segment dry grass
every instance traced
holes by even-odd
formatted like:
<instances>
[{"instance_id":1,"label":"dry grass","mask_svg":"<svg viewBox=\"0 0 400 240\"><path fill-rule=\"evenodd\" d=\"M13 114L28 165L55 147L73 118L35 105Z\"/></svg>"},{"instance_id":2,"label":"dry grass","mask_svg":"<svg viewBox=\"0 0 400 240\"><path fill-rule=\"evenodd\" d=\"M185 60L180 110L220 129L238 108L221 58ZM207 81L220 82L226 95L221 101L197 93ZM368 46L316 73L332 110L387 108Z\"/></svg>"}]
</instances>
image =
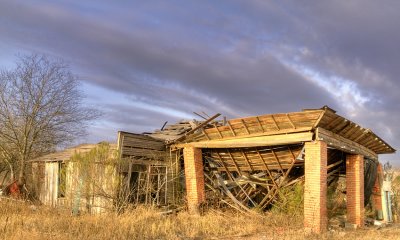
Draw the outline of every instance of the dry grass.
<instances>
[{"instance_id":1,"label":"dry grass","mask_svg":"<svg viewBox=\"0 0 400 240\"><path fill-rule=\"evenodd\" d=\"M381 230L366 230L331 232L321 236L305 236L302 229L302 217L268 213L263 216L256 215L246 216L230 213L209 212L202 216L192 216L184 212L173 215L163 216L153 209L142 208L133 209L119 216L113 214L94 216L90 215L72 216L68 211L48 208L43 206L35 207L26 203L0 199L0 238L5 239L83 239L87 240L94 239L247 239L366 239L400 239L400 229L393 228L385 228Z\"/></svg>"}]
</instances>

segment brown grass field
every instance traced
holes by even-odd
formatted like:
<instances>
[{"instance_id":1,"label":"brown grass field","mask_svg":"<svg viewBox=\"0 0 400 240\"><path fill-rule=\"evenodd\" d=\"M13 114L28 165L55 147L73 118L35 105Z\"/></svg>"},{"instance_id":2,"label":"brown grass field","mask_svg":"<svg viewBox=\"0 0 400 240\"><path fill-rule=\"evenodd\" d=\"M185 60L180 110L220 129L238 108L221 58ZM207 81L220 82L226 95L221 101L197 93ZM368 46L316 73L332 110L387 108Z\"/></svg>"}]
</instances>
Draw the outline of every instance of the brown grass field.
<instances>
[{"instance_id":1,"label":"brown grass field","mask_svg":"<svg viewBox=\"0 0 400 240\"><path fill-rule=\"evenodd\" d=\"M261 239L400 239L400 229L393 225L377 230L376 226L358 230L343 230L329 231L325 234L319 236L313 235L304 235L301 216L294 216L268 213L262 214L246 215L234 213L225 213L214 211L210 211L202 216L192 216L184 212L168 215L162 215L154 209L141 207L127 211L120 215L113 214L72 216L69 211L41 206L34 206L24 202L0 199L0 239L131 239Z\"/></svg>"}]
</instances>

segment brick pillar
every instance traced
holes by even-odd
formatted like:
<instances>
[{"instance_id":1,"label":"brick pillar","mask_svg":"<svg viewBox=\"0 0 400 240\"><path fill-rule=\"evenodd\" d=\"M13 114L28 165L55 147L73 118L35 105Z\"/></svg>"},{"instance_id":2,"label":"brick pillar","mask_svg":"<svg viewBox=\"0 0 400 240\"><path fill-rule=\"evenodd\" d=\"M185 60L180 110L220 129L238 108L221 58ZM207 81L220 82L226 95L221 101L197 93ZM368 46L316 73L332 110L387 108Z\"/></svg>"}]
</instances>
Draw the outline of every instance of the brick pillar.
<instances>
[{"instance_id":1,"label":"brick pillar","mask_svg":"<svg viewBox=\"0 0 400 240\"><path fill-rule=\"evenodd\" d=\"M327 145L324 141L305 142L305 178L304 201L304 223L305 231L309 233L321 233L327 230L327 221L328 223L327 214Z\"/></svg>"},{"instance_id":2,"label":"brick pillar","mask_svg":"<svg viewBox=\"0 0 400 240\"><path fill-rule=\"evenodd\" d=\"M382 193L381 188L382 190L383 174L382 165L379 163L378 162L376 178L373 189L373 195L374 207L376 215L376 218L379 220L383 220L383 216L382 199Z\"/></svg>"},{"instance_id":3,"label":"brick pillar","mask_svg":"<svg viewBox=\"0 0 400 240\"><path fill-rule=\"evenodd\" d=\"M364 158L362 155L348 154L346 158L346 182L347 214L347 222L355 225L359 227L363 227L364 223Z\"/></svg>"},{"instance_id":4,"label":"brick pillar","mask_svg":"<svg viewBox=\"0 0 400 240\"><path fill-rule=\"evenodd\" d=\"M195 214L199 213L199 204L205 201L205 192L204 175L203 168L202 153L201 149L192 147L184 147L184 158L185 172L186 188L188 205L188 209L190 213Z\"/></svg>"}]
</instances>

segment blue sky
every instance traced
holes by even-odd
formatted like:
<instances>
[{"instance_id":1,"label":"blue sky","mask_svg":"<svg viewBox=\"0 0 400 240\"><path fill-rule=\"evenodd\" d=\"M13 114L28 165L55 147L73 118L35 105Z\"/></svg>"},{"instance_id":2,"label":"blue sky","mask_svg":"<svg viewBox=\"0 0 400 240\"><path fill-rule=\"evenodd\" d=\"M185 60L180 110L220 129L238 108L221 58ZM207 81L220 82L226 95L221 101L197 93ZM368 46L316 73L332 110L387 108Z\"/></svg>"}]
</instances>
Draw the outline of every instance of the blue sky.
<instances>
[{"instance_id":1,"label":"blue sky","mask_svg":"<svg viewBox=\"0 0 400 240\"><path fill-rule=\"evenodd\" d=\"M87 98L86 103L102 110L105 115L90 126L87 138L79 141L94 142L105 140L115 140L117 130L136 132L151 131L162 126L165 121L173 122L185 118L195 118L193 111L211 114L219 112L228 117L236 117L278 112L298 111L304 108L317 108L328 105L342 115L366 127L370 128L394 147L399 148L400 131L397 125L400 121L399 94L400 57L399 42L400 2L364 0L346 1L263 1L259 0L237 1L20 1L0 1L0 66L6 68L12 67L18 53L42 53L66 60L74 73L78 75ZM396 155L381 156L383 161L399 159Z\"/></svg>"}]
</instances>

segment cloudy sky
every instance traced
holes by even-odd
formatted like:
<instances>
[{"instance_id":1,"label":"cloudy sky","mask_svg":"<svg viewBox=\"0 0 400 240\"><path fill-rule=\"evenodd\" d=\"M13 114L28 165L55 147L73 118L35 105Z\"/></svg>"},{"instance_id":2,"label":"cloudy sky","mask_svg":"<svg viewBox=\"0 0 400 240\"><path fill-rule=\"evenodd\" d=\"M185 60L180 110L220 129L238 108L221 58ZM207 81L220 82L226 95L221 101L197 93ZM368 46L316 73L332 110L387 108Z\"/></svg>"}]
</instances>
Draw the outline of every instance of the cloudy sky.
<instances>
[{"instance_id":1,"label":"cloudy sky","mask_svg":"<svg viewBox=\"0 0 400 240\"><path fill-rule=\"evenodd\" d=\"M103 110L104 116L90 127L86 142L115 139L117 130L136 132L150 131L161 127L164 121L173 122L180 119L195 118L194 112L221 113L229 118L279 112L298 111L304 108L317 108L328 105L342 115L371 129L395 148L400 148L400 93L400 1L391 0L315 1L267 1L261 0L231 1L174 1L32 1L0 0L0 67L12 68L16 53L43 53L65 59L80 79L87 98L87 103ZM396 154L383 156L382 161L399 159Z\"/></svg>"}]
</instances>

